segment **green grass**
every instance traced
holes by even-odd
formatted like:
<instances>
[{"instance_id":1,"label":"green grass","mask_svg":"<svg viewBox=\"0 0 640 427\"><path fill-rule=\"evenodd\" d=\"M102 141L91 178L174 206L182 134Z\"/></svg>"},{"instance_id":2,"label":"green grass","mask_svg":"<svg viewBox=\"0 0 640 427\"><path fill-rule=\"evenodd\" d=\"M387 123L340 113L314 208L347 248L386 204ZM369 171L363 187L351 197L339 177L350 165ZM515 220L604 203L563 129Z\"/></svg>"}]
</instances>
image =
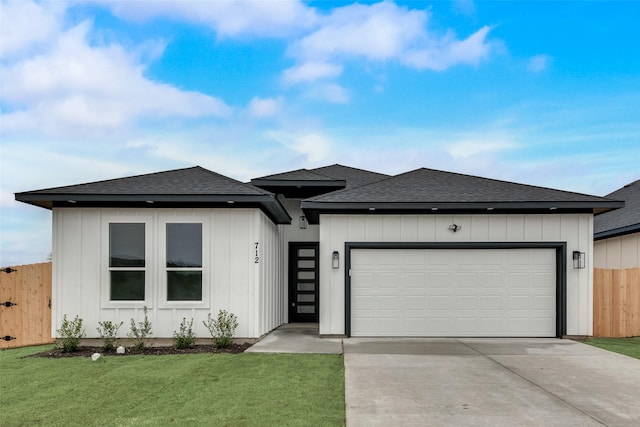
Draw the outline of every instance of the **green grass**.
<instances>
[{"instance_id":1,"label":"green grass","mask_svg":"<svg viewBox=\"0 0 640 427\"><path fill-rule=\"evenodd\" d=\"M58 359L22 358L50 347L32 347L0 351L0 425L4 427L25 425L98 426L174 425L181 426L344 426L345 419L343 358L339 355L267 354L189 354L185 355L106 357L96 362L87 357Z\"/></svg>"},{"instance_id":2,"label":"green grass","mask_svg":"<svg viewBox=\"0 0 640 427\"><path fill-rule=\"evenodd\" d=\"M622 354L639 359L640 359L640 337L635 337L631 338L592 338L585 341L587 344Z\"/></svg>"}]
</instances>

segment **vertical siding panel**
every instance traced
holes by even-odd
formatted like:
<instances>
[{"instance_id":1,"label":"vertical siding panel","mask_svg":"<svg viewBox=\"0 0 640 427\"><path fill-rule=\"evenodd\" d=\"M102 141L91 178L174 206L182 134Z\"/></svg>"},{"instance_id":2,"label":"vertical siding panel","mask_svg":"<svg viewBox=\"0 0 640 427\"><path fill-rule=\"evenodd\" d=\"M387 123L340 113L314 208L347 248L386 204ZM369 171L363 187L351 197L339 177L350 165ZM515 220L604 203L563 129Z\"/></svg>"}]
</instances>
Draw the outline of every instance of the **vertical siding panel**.
<instances>
[{"instance_id":1,"label":"vertical siding panel","mask_svg":"<svg viewBox=\"0 0 640 427\"><path fill-rule=\"evenodd\" d=\"M506 230L507 240L510 241L516 242L525 240L525 232L524 230L525 226L524 215L510 215L506 217Z\"/></svg>"},{"instance_id":2,"label":"vertical siding panel","mask_svg":"<svg viewBox=\"0 0 640 427\"><path fill-rule=\"evenodd\" d=\"M339 302L335 300L334 295L339 292L339 288L341 281L331 270L330 265L321 259L319 265L320 270L319 297L319 334L329 334L336 333L332 326L332 320L336 311L340 309ZM332 227L334 219L332 215L322 215L320 218L320 227L319 246L320 254L339 244L338 241L334 244L332 240L333 231ZM341 254L341 265L345 263L344 244L339 250ZM344 236L347 241L349 236Z\"/></svg>"},{"instance_id":3,"label":"vertical siding panel","mask_svg":"<svg viewBox=\"0 0 640 427\"><path fill-rule=\"evenodd\" d=\"M365 227L365 231L366 235L365 237L366 241L383 241L384 236L383 233L383 225L382 216L367 215L369 216L364 216ZM335 215L334 218L338 218Z\"/></svg>"},{"instance_id":4,"label":"vertical siding panel","mask_svg":"<svg viewBox=\"0 0 640 427\"><path fill-rule=\"evenodd\" d=\"M418 216L418 233L417 240L423 242L432 242L436 241L436 224L434 216Z\"/></svg>"},{"instance_id":5,"label":"vertical siding panel","mask_svg":"<svg viewBox=\"0 0 640 427\"><path fill-rule=\"evenodd\" d=\"M471 233L470 236L470 240L479 242L486 241L490 241L489 228L489 222L490 216L486 215L479 215L477 216L471 216L469 228Z\"/></svg>"},{"instance_id":6,"label":"vertical siding panel","mask_svg":"<svg viewBox=\"0 0 640 427\"><path fill-rule=\"evenodd\" d=\"M401 217L400 221L400 240L405 241L417 241L419 236L418 225L418 216L412 216L406 215Z\"/></svg>"},{"instance_id":7,"label":"vertical siding panel","mask_svg":"<svg viewBox=\"0 0 640 427\"><path fill-rule=\"evenodd\" d=\"M550 241L557 240L561 234L561 220L559 215L548 215L543 217L542 240L546 241Z\"/></svg>"},{"instance_id":8,"label":"vertical siding panel","mask_svg":"<svg viewBox=\"0 0 640 427\"><path fill-rule=\"evenodd\" d=\"M98 210L81 210L81 226L80 244L82 255L82 261L78 268L80 270L81 282L79 292L81 296L81 312L79 313L87 325L97 325L100 320L101 310L99 309L101 305L100 282L100 261L101 257L100 238L95 238L96 235L101 236L101 230L100 219ZM93 336L95 327L91 327L87 332L87 336Z\"/></svg>"},{"instance_id":9,"label":"vertical siding panel","mask_svg":"<svg viewBox=\"0 0 640 427\"><path fill-rule=\"evenodd\" d=\"M334 217L331 228L331 246L327 248L320 248L320 265L326 265L326 270L331 276L332 283L334 284L331 295L331 309L332 313L330 323L330 327L332 331L339 330L344 330L344 309L345 305L344 284L344 278L345 255L344 248L345 236L350 236L350 230L347 216L343 215ZM338 251L340 255L340 268L336 269L332 269L331 257L333 251ZM382 220L378 222L382 225ZM322 274L319 279L322 280Z\"/></svg>"},{"instance_id":10,"label":"vertical siding panel","mask_svg":"<svg viewBox=\"0 0 640 427\"><path fill-rule=\"evenodd\" d=\"M507 241L507 221L505 215L497 215L495 216L489 216L489 234L491 241Z\"/></svg>"},{"instance_id":11,"label":"vertical siding panel","mask_svg":"<svg viewBox=\"0 0 640 427\"><path fill-rule=\"evenodd\" d=\"M397 216L382 216L383 240L386 241L397 241L401 239L402 232L401 228L401 216Z\"/></svg>"},{"instance_id":12,"label":"vertical siding panel","mask_svg":"<svg viewBox=\"0 0 640 427\"><path fill-rule=\"evenodd\" d=\"M543 240L543 215L524 215L524 240L532 242L539 241Z\"/></svg>"},{"instance_id":13,"label":"vertical siding panel","mask_svg":"<svg viewBox=\"0 0 640 427\"><path fill-rule=\"evenodd\" d=\"M362 241L366 240L366 223L362 215L350 215L347 219L350 239L353 241Z\"/></svg>"}]
</instances>

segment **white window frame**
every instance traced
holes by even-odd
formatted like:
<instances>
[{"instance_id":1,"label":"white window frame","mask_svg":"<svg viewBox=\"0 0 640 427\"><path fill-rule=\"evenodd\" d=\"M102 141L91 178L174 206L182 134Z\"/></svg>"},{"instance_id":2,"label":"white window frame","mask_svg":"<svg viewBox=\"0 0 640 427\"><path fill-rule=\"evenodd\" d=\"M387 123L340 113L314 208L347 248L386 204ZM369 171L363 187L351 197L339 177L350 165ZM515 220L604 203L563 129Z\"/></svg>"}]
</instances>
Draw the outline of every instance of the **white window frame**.
<instances>
[{"instance_id":1,"label":"white window frame","mask_svg":"<svg viewBox=\"0 0 640 427\"><path fill-rule=\"evenodd\" d=\"M155 263L152 248L154 247L153 230L153 221L151 216L136 216L129 215L125 216L107 216L102 219L101 276L101 303L102 308L141 308L143 307L152 308L154 299L153 290ZM109 259L110 255L110 225L115 223L141 223L145 225L145 267L110 267ZM144 300L110 300L110 271L145 271L145 296Z\"/></svg>"},{"instance_id":2,"label":"white window frame","mask_svg":"<svg viewBox=\"0 0 640 427\"><path fill-rule=\"evenodd\" d=\"M159 308L210 308L210 289L209 282L210 266L209 262L210 254L209 247L210 243L209 236L209 222L208 217L204 216L178 216L165 217L161 218L158 223L158 252L157 256L158 264L158 282ZM166 234L167 224L189 224L187 223L201 224L202 228L202 267L176 268L166 267L167 260L166 258L167 252L167 236ZM167 271L202 271L202 300L168 301L168 294Z\"/></svg>"}]
</instances>

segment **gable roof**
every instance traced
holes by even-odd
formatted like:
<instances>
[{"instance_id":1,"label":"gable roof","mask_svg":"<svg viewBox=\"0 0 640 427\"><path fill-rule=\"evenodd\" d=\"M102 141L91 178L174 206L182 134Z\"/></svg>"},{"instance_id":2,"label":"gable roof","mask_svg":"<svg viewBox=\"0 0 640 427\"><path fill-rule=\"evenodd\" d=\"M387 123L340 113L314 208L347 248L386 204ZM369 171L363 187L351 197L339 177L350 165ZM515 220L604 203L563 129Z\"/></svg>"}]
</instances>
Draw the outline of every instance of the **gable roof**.
<instances>
[{"instance_id":1,"label":"gable roof","mask_svg":"<svg viewBox=\"0 0 640 427\"><path fill-rule=\"evenodd\" d=\"M286 197L297 198L303 198L315 196L347 188L353 188L371 183L389 177L387 175L337 164L308 170L302 169L251 179L251 184L257 187L277 193L282 194Z\"/></svg>"},{"instance_id":2,"label":"gable roof","mask_svg":"<svg viewBox=\"0 0 640 427\"><path fill-rule=\"evenodd\" d=\"M15 196L16 200L49 209L64 206L98 206L102 207L113 206L144 206L148 207L185 206L201 207L239 205L243 207L260 207L275 223L290 223L290 219L284 208L273 193L241 182L197 166L188 168L101 181L18 193Z\"/></svg>"},{"instance_id":3,"label":"gable roof","mask_svg":"<svg viewBox=\"0 0 640 427\"><path fill-rule=\"evenodd\" d=\"M302 207L311 222L317 221L320 212L359 212L376 211L389 213L398 212L472 211L476 213L483 211L506 212L518 211L539 212L594 212L610 210L623 206L621 202L600 197L491 179L461 174L422 168L359 187L335 192L306 199L302 203Z\"/></svg>"},{"instance_id":4,"label":"gable roof","mask_svg":"<svg viewBox=\"0 0 640 427\"><path fill-rule=\"evenodd\" d=\"M605 197L625 201L625 206L617 210L608 212L595 216L594 221L594 239L597 240L638 232L640 232L640 180L637 180L609 194Z\"/></svg>"}]
</instances>

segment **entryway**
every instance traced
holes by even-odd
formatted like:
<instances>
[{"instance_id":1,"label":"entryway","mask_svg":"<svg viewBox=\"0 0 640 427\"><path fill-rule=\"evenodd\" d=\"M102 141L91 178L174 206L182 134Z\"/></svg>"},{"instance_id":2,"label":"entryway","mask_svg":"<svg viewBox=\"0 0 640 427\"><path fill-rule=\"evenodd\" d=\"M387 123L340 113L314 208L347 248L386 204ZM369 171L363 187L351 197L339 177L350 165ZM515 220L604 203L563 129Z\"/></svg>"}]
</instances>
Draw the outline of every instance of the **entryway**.
<instances>
[{"instance_id":1,"label":"entryway","mask_svg":"<svg viewBox=\"0 0 640 427\"><path fill-rule=\"evenodd\" d=\"M342 338L322 338L319 336L317 323L289 323L281 326L271 332L247 350L245 352L272 353L303 353L342 354Z\"/></svg>"},{"instance_id":2,"label":"entryway","mask_svg":"<svg viewBox=\"0 0 640 427\"><path fill-rule=\"evenodd\" d=\"M319 284L318 275L319 271L318 264L318 256L319 242L289 242L289 323L312 322L317 323L319 318L318 316Z\"/></svg>"}]
</instances>

